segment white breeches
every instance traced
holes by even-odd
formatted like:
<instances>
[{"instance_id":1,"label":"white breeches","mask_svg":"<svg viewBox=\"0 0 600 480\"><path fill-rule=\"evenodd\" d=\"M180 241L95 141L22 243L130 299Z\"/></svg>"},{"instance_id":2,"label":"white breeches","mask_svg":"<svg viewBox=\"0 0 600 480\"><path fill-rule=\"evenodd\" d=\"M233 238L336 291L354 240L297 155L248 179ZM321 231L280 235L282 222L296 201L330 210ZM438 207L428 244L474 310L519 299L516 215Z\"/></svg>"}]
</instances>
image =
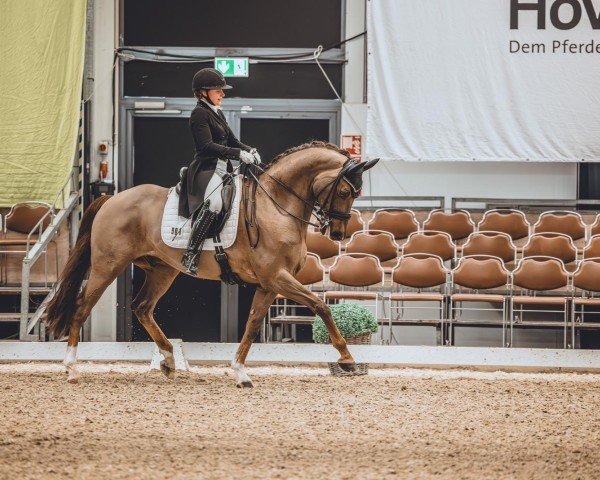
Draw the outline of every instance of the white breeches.
<instances>
[{"instance_id":1,"label":"white breeches","mask_svg":"<svg viewBox=\"0 0 600 480\"><path fill-rule=\"evenodd\" d=\"M219 159L215 170L207 186L205 196L205 200L209 199L210 201L209 210L215 213L219 213L222 209L222 180L227 171L227 165L225 160Z\"/></svg>"}]
</instances>

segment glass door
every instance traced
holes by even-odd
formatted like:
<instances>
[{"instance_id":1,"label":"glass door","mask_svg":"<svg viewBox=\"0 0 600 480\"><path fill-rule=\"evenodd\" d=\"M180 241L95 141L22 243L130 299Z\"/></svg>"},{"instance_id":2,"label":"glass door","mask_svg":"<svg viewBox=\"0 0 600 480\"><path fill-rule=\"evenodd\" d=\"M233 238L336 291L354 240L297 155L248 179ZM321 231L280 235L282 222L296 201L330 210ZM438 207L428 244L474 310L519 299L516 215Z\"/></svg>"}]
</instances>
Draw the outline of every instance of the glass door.
<instances>
[{"instance_id":1,"label":"glass door","mask_svg":"<svg viewBox=\"0 0 600 480\"><path fill-rule=\"evenodd\" d=\"M337 133L336 116L331 113L301 112L288 113L263 111L259 112L253 111L248 113L238 112L233 114L234 125L238 128L239 137L242 142L258 149L262 159L266 163L278 154L287 149L314 140L326 141L337 143ZM238 289L238 335L243 335L255 288L251 286ZM296 329L296 341L311 341L311 327L299 325Z\"/></svg>"}]
</instances>

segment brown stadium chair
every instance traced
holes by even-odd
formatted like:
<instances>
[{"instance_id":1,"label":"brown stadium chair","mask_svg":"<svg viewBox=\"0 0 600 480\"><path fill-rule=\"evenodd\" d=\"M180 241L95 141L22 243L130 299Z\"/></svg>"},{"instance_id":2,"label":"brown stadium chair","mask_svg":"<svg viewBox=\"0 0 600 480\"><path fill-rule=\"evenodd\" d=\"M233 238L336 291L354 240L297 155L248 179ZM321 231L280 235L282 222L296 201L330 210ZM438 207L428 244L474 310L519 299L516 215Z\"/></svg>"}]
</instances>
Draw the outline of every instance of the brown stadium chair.
<instances>
[{"instance_id":1,"label":"brown stadium chair","mask_svg":"<svg viewBox=\"0 0 600 480\"><path fill-rule=\"evenodd\" d=\"M512 262L516 261L517 249L512 240L509 234L495 231L479 231L471 234L462 247L462 256L487 255L500 258L504 262Z\"/></svg>"},{"instance_id":2,"label":"brown stadium chair","mask_svg":"<svg viewBox=\"0 0 600 480\"><path fill-rule=\"evenodd\" d=\"M338 256L329 270L328 276L330 283L334 284L336 288L331 290L326 290L324 296L327 302L335 302L348 300L366 302L365 306L374 308L375 317L379 323L379 303L382 299L382 290L384 286L384 272L377 257L373 255L351 253Z\"/></svg>"},{"instance_id":3,"label":"brown stadium chair","mask_svg":"<svg viewBox=\"0 0 600 480\"><path fill-rule=\"evenodd\" d=\"M573 286L575 291L571 311L571 344L574 349L575 343L575 331L577 328L594 329L600 328L600 322L585 322L585 314L600 315L600 257L590 257L581 261L577 269L573 274Z\"/></svg>"},{"instance_id":4,"label":"brown stadium chair","mask_svg":"<svg viewBox=\"0 0 600 480\"><path fill-rule=\"evenodd\" d=\"M324 293L327 299L353 298L358 299L372 299L377 298L378 293L373 291L368 291L363 287L372 287L374 286L383 287L384 277L384 273L378 258L374 255L358 253L351 253L338 256L329 270L329 280L333 283L341 286L354 288L356 290L329 290Z\"/></svg>"},{"instance_id":5,"label":"brown stadium chair","mask_svg":"<svg viewBox=\"0 0 600 480\"><path fill-rule=\"evenodd\" d=\"M562 326L564 333L563 347L567 348L567 331L568 327L567 318L568 305L573 293L570 283L570 275L565 268L564 264L560 259L544 256L535 256L521 259L517 267L513 272L513 293L510 298L510 309L511 315L510 324L509 345L513 346L513 330L515 326L528 327L549 328ZM560 313L564 316L562 322L548 320L540 321L524 321L524 314L533 312L546 314L553 313ZM538 310L526 307L549 307L550 309ZM543 292L547 294L542 296L536 295Z\"/></svg>"},{"instance_id":6,"label":"brown stadium chair","mask_svg":"<svg viewBox=\"0 0 600 480\"><path fill-rule=\"evenodd\" d=\"M444 261L455 259L456 253L456 247L451 238L449 233L437 231L421 231L411 233L401 250L402 255L417 254L428 254L438 256Z\"/></svg>"},{"instance_id":7,"label":"brown stadium chair","mask_svg":"<svg viewBox=\"0 0 600 480\"><path fill-rule=\"evenodd\" d=\"M494 209L486 211L478 226L478 231L495 231L505 233L511 236L514 241L528 236L530 231L530 225L524 213L518 210L510 209Z\"/></svg>"},{"instance_id":8,"label":"brown stadium chair","mask_svg":"<svg viewBox=\"0 0 600 480\"><path fill-rule=\"evenodd\" d=\"M449 233L453 241L460 240L465 238L475 231L475 225L471 218L470 213L464 210L459 210L449 213L442 210L432 210L423 224L423 230L434 230Z\"/></svg>"},{"instance_id":9,"label":"brown stadium chair","mask_svg":"<svg viewBox=\"0 0 600 480\"><path fill-rule=\"evenodd\" d=\"M402 255L392 271L392 291L388 296L390 308L388 344L392 342L393 336L393 325L412 325L435 326L439 343L444 345L445 298L449 272L445 267L442 260L439 256L419 253ZM405 317L406 310L425 310L437 312L437 318L427 318L409 319ZM409 306L415 302L433 302L437 306Z\"/></svg>"},{"instance_id":10,"label":"brown stadium chair","mask_svg":"<svg viewBox=\"0 0 600 480\"><path fill-rule=\"evenodd\" d=\"M35 201L18 203L12 206L8 214L5 215L3 225L3 234L0 238L0 258L5 261L0 261L0 267L4 266L1 276L7 281L8 274L6 261L7 255L26 255L31 247L36 243L41 236L43 232L50 224L54 217L54 211L50 205L42 202L36 202ZM45 279L47 284L48 274L48 258L47 249L43 250L45 270ZM56 273L58 276L58 253L55 254L56 264Z\"/></svg>"},{"instance_id":11,"label":"brown stadium chair","mask_svg":"<svg viewBox=\"0 0 600 480\"><path fill-rule=\"evenodd\" d=\"M346 245L346 253L366 253L376 256L382 262L396 259L398 251L398 247L391 232L370 230L362 232L355 232Z\"/></svg>"},{"instance_id":12,"label":"brown stadium chair","mask_svg":"<svg viewBox=\"0 0 600 480\"><path fill-rule=\"evenodd\" d=\"M360 211L355 209L351 209L351 216L346 227L345 238L350 238L355 232L365 230L365 223L361 215Z\"/></svg>"},{"instance_id":13,"label":"brown stadium chair","mask_svg":"<svg viewBox=\"0 0 600 480\"><path fill-rule=\"evenodd\" d=\"M590 225L590 236L592 236L600 234L600 214L598 214L593 224Z\"/></svg>"},{"instance_id":14,"label":"brown stadium chair","mask_svg":"<svg viewBox=\"0 0 600 480\"><path fill-rule=\"evenodd\" d=\"M302 268L295 276L296 279L305 286L318 284L323 282L325 270L318 255L308 252L306 261Z\"/></svg>"},{"instance_id":15,"label":"brown stadium chair","mask_svg":"<svg viewBox=\"0 0 600 480\"><path fill-rule=\"evenodd\" d=\"M318 255L320 259L328 259L339 255L340 251L340 243L332 240L328 237L323 235L319 232L308 230L306 239L307 251Z\"/></svg>"},{"instance_id":16,"label":"brown stadium chair","mask_svg":"<svg viewBox=\"0 0 600 480\"><path fill-rule=\"evenodd\" d=\"M591 236L582 251L582 259L600 257L600 233L595 235Z\"/></svg>"},{"instance_id":17,"label":"brown stadium chair","mask_svg":"<svg viewBox=\"0 0 600 480\"><path fill-rule=\"evenodd\" d=\"M545 233L538 233L531 235L523 248L523 258L535 256L544 256L557 258L566 264L574 262L577 258L577 249L574 244L572 238L566 234L560 233L553 233L547 232Z\"/></svg>"},{"instance_id":18,"label":"brown stadium chair","mask_svg":"<svg viewBox=\"0 0 600 480\"><path fill-rule=\"evenodd\" d=\"M459 259L457 266L452 270L451 280L452 292L450 296L449 343L453 344L455 324L476 325L484 326L501 324L502 328L502 346L506 346L507 306L507 293L510 297L510 273L506 268L501 258L488 255L477 255L473 256L465 256ZM468 320L462 319L462 313L467 311L478 311L495 312L501 314L501 320ZM464 303L471 304L475 302L483 302L492 304L492 307L463 307Z\"/></svg>"},{"instance_id":19,"label":"brown stadium chair","mask_svg":"<svg viewBox=\"0 0 600 480\"><path fill-rule=\"evenodd\" d=\"M285 338L295 339L296 335L296 325L301 324L312 324L315 316L311 313L308 315L298 315L296 310L305 308L279 294L278 294L269 309L267 314L265 327L263 331L263 340L267 342L271 341L273 337L273 326L275 325L280 327L275 336L281 340ZM325 269L318 255L308 252L305 264L302 268L295 276L298 281L309 288L313 293L323 296Z\"/></svg>"},{"instance_id":20,"label":"brown stadium chair","mask_svg":"<svg viewBox=\"0 0 600 480\"><path fill-rule=\"evenodd\" d=\"M568 211L548 211L540 214L538 220L533 226L533 233L544 233L551 232L562 233L569 236L574 240L583 239L586 235L586 225L581 216L578 212Z\"/></svg>"},{"instance_id":21,"label":"brown stadium chair","mask_svg":"<svg viewBox=\"0 0 600 480\"><path fill-rule=\"evenodd\" d=\"M7 240L2 244L6 244L11 241L16 242L10 244L19 245L27 245L27 238L23 238L23 234L31 235L30 242L35 243L41 233L50 223L53 217L53 213L50 205L34 202L26 202L13 205L11 209L4 219L4 238L1 240Z\"/></svg>"},{"instance_id":22,"label":"brown stadium chair","mask_svg":"<svg viewBox=\"0 0 600 480\"><path fill-rule=\"evenodd\" d=\"M396 240L401 240L407 238L410 234L419 230L419 224L413 211L406 209L379 209L376 210L367 227L368 230L377 230L390 232Z\"/></svg>"}]
</instances>

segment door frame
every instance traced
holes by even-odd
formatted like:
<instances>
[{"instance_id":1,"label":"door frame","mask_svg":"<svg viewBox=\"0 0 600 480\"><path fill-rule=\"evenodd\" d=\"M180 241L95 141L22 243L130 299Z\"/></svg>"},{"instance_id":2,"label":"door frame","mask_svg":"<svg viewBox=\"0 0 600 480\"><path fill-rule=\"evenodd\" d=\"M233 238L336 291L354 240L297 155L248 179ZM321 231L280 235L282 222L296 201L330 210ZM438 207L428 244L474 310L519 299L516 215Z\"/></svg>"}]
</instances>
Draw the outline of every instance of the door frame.
<instances>
[{"instance_id":1,"label":"door frame","mask_svg":"<svg viewBox=\"0 0 600 480\"><path fill-rule=\"evenodd\" d=\"M338 100L284 99L260 99L226 98L223 102L223 112L234 133L239 137L242 118L299 119L329 119L329 141L335 144L339 141L341 129L341 104ZM134 156L135 148L133 141L135 124L135 118L141 117L176 118L188 118L196 104L196 99L190 98L125 97L121 99L119 111L118 174L118 192L133 187ZM131 341L133 316L131 309L132 297L132 280L133 266L131 264L117 280L117 341ZM221 342L238 342L238 286L221 282ZM149 105L148 102L163 102L163 108L138 108L143 104Z\"/></svg>"}]
</instances>

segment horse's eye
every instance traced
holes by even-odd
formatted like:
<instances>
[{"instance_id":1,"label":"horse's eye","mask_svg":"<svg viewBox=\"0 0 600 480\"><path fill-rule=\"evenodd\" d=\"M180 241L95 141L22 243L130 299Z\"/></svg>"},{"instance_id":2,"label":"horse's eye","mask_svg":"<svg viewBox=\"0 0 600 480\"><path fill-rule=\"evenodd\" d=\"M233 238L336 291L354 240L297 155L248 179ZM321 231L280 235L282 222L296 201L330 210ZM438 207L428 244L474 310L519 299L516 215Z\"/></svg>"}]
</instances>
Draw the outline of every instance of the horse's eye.
<instances>
[{"instance_id":1,"label":"horse's eye","mask_svg":"<svg viewBox=\"0 0 600 480\"><path fill-rule=\"evenodd\" d=\"M349 197L350 193L351 192L347 190L343 190L338 193L338 196L343 199L347 199Z\"/></svg>"}]
</instances>

